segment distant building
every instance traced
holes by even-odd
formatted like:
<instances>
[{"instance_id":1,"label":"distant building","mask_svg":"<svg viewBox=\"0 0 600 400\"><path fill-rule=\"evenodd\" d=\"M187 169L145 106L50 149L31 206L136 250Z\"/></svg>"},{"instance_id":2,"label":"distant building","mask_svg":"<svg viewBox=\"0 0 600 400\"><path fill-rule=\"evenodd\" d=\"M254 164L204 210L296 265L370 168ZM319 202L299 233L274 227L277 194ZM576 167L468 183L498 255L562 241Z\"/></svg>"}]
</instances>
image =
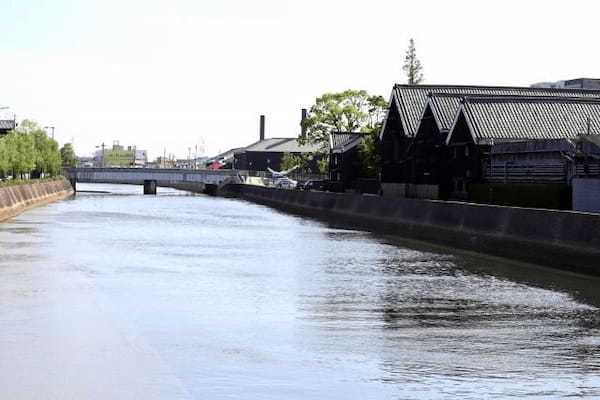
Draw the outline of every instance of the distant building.
<instances>
[{"instance_id":1,"label":"distant building","mask_svg":"<svg viewBox=\"0 0 600 400\"><path fill-rule=\"evenodd\" d=\"M96 166L113 167L142 167L146 165L148 161L147 156L147 150L139 150L134 146L129 146L126 148L120 145L118 141L114 141L112 148L107 148L96 151L94 158L94 163Z\"/></svg>"},{"instance_id":2,"label":"distant building","mask_svg":"<svg viewBox=\"0 0 600 400\"><path fill-rule=\"evenodd\" d=\"M208 157L199 157L195 159L177 159L175 162L175 168L186 169L198 169L203 168L205 163L208 159Z\"/></svg>"},{"instance_id":3,"label":"distant building","mask_svg":"<svg viewBox=\"0 0 600 400\"><path fill-rule=\"evenodd\" d=\"M210 157L204 160L204 167L212 169L232 169L234 162L234 155L238 152L243 151L243 148L233 148L217 155L213 157Z\"/></svg>"},{"instance_id":4,"label":"distant building","mask_svg":"<svg viewBox=\"0 0 600 400\"><path fill-rule=\"evenodd\" d=\"M320 150L319 146L312 144L302 144L298 141L298 137L265 138L265 116L261 114L260 121L259 140L256 142L244 148L238 149L234 152L233 168L238 170L261 171L268 171L269 168L278 171L282 170L282 160L285 153L289 153L294 155L309 154L310 160L303 173L308 174L318 173L318 159L314 155ZM307 115L306 109L302 109L301 117L301 121L305 119ZM306 133L304 127L298 136L303 137Z\"/></svg>"},{"instance_id":5,"label":"distant building","mask_svg":"<svg viewBox=\"0 0 600 400\"><path fill-rule=\"evenodd\" d=\"M17 125L16 120L12 119L13 120L9 119L8 120L4 119L0 119L0 136L6 135L9 132L15 129Z\"/></svg>"},{"instance_id":6,"label":"distant building","mask_svg":"<svg viewBox=\"0 0 600 400\"><path fill-rule=\"evenodd\" d=\"M175 168L175 160L169 158L163 157L157 157L156 160L151 163L150 163L149 167L154 168Z\"/></svg>"},{"instance_id":7,"label":"distant building","mask_svg":"<svg viewBox=\"0 0 600 400\"><path fill-rule=\"evenodd\" d=\"M283 157L285 153L290 153L294 155L298 155L308 153L315 154L319 149L318 145L309 144L303 145L299 143L297 138L271 138L258 141L239 151L234 154L234 168L239 170L262 171L268 171L269 168L280 172ZM312 159L307 167L312 173L318 173L317 159Z\"/></svg>"},{"instance_id":8,"label":"distant building","mask_svg":"<svg viewBox=\"0 0 600 400\"><path fill-rule=\"evenodd\" d=\"M577 79L556 81L557 82L541 82L532 84L531 87L536 88L550 88L573 89L581 89L600 90L600 79L582 78Z\"/></svg>"},{"instance_id":9,"label":"distant building","mask_svg":"<svg viewBox=\"0 0 600 400\"><path fill-rule=\"evenodd\" d=\"M83 157L77 157L77 167L93 167L94 165L94 157L85 157L81 156Z\"/></svg>"}]
</instances>

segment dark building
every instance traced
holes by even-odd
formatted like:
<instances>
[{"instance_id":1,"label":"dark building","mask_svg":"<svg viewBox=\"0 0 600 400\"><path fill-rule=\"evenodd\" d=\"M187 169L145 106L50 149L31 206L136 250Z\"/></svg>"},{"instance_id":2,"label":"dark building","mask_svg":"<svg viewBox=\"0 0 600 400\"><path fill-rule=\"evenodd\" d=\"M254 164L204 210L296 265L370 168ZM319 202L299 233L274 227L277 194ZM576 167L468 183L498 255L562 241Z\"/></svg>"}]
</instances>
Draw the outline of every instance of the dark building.
<instances>
[{"instance_id":1,"label":"dark building","mask_svg":"<svg viewBox=\"0 0 600 400\"><path fill-rule=\"evenodd\" d=\"M446 138L456 115L461 99L465 96L535 96L600 98L600 90L585 90L517 87L469 86L432 85L395 85L392 92L388 114L380 132L381 154L381 180L383 193L389 195L431 198L448 198L452 192L447 161L448 153Z\"/></svg>"},{"instance_id":2,"label":"dark building","mask_svg":"<svg viewBox=\"0 0 600 400\"><path fill-rule=\"evenodd\" d=\"M265 138L265 115L260 115L259 141L248 146L235 151L233 162L233 168L238 170L259 171L268 171L268 167L276 171L281 171L282 160L285 153L289 153L297 156L303 154L309 154L309 163L305 167L303 171L300 171L300 175L305 175L316 174L319 172L316 154L320 150L319 146L312 144L301 144L297 138ZM307 115L306 109L301 109L301 121L305 119ZM306 133L303 126L300 133L301 138Z\"/></svg>"},{"instance_id":3,"label":"dark building","mask_svg":"<svg viewBox=\"0 0 600 400\"><path fill-rule=\"evenodd\" d=\"M360 176L361 170L361 164L359 154L359 145L362 141L364 136L362 133L342 132L334 132L329 135L330 141L330 162L329 179L333 188L337 191L342 191L354 187L356 182Z\"/></svg>"},{"instance_id":4,"label":"dark building","mask_svg":"<svg viewBox=\"0 0 600 400\"><path fill-rule=\"evenodd\" d=\"M0 120L0 136L2 136L15 129L17 125L16 126L16 122L13 118L13 120Z\"/></svg>"},{"instance_id":5,"label":"dark building","mask_svg":"<svg viewBox=\"0 0 600 400\"><path fill-rule=\"evenodd\" d=\"M281 170L282 159L285 153L290 153L296 155L308 153L315 154L320 148L315 145L301 145L296 138L270 138L268 139L260 140L236 152L234 156L234 168L239 170L260 171L266 171L270 168L277 171ZM317 159L313 158L306 168L308 173L318 173Z\"/></svg>"},{"instance_id":6,"label":"dark building","mask_svg":"<svg viewBox=\"0 0 600 400\"><path fill-rule=\"evenodd\" d=\"M473 194L469 185L484 182L488 179L495 179L498 175L496 161L509 161L502 158L499 153L511 148L507 145L499 146L504 143L530 141L546 141L547 160L543 161L541 156L537 156L537 161L530 164L528 175L533 176L548 168L545 173L549 175L556 175L565 164L556 164L558 160L551 153L562 152L563 139L577 139L583 135L600 135L600 99L508 96L494 96L492 97L466 97L462 99L456 118L446 140L450 158L448 163L452 188L451 197L467 199ZM536 144L528 144L521 152L528 153ZM515 144L512 151L516 153L520 145Z\"/></svg>"}]
</instances>

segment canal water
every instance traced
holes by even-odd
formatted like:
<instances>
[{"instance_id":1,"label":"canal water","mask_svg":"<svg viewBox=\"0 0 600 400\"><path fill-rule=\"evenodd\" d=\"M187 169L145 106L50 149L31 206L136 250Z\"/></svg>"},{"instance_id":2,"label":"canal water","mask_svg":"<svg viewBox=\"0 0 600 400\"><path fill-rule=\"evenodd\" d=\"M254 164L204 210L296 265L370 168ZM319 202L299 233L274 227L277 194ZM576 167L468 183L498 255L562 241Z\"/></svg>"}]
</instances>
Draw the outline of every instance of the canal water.
<instances>
[{"instance_id":1,"label":"canal water","mask_svg":"<svg viewBox=\"0 0 600 400\"><path fill-rule=\"evenodd\" d=\"M35 209L0 225L0 398L9 399L460 399L600 397L600 302L597 297L598 281L524 265L399 242L364 232L342 229L241 201L196 195L161 188L157 196L142 196L140 186L79 185L79 189L107 191L111 193L79 193L75 198Z\"/></svg>"}]
</instances>

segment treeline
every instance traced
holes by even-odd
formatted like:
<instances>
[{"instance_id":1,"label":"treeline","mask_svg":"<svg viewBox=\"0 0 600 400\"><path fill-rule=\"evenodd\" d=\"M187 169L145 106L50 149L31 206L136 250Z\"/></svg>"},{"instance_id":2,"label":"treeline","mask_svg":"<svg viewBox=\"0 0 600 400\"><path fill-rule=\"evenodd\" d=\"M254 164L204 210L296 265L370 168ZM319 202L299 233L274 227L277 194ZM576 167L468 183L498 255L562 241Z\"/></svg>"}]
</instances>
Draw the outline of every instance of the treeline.
<instances>
[{"instance_id":1,"label":"treeline","mask_svg":"<svg viewBox=\"0 0 600 400\"><path fill-rule=\"evenodd\" d=\"M37 123L27 120L23 120L19 127L0 138L0 179L20 179L54 177L61 174L64 161L74 165L75 159L74 154L70 145L70 154L66 154L65 147L59 149L58 143L53 139L49 138L45 130L41 129ZM61 150L65 155L68 160L63 160Z\"/></svg>"}]
</instances>

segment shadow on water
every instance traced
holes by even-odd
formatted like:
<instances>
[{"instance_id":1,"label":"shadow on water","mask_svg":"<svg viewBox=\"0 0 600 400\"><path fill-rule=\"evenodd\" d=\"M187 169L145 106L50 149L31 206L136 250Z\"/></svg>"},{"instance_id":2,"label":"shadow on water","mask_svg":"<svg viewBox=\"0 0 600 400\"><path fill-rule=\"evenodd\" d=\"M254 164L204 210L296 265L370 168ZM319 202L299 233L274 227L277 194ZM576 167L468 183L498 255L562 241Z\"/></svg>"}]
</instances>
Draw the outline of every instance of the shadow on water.
<instances>
[{"instance_id":1,"label":"shadow on water","mask_svg":"<svg viewBox=\"0 0 600 400\"><path fill-rule=\"evenodd\" d=\"M292 215L296 218L309 220L318 222L334 230L329 233L329 238L333 240L343 240L348 237L354 236L358 233L367 234L372 238L380 243L431 254L444 258L450 257L455 262L464 270L476 275L493 277L512 281L522 284L567 293L580 301L600 308L600 277L584 275L545 266L528 263L450 247L394 235L366 231L360 227L334 221L328 221L318 218L283 211L266 206L258 206L268 208L281 215ZM427 269L426 273L434 273L428 258L422 266Z\"/></svg>"}]
</instances>

